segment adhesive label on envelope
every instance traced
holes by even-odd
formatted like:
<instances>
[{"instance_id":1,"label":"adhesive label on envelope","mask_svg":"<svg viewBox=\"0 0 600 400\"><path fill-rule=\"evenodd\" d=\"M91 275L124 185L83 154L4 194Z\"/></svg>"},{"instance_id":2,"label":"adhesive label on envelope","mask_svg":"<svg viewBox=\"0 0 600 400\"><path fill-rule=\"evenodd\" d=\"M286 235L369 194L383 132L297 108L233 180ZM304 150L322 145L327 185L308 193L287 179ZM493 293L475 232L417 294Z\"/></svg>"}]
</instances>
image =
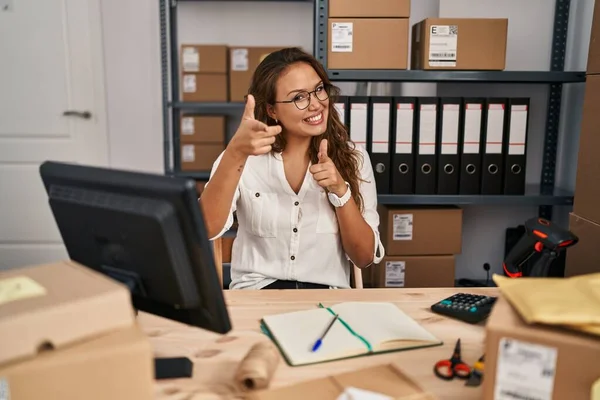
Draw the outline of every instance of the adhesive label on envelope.
<instances>
[{"instance_id":1,"label":"adhesive label on envelope","mask_svg":"<svg viewBox=\"0 0 600 400\"><path fill-rule=\"evenodd\" d=\"M21 300L34 297L42 296L46 294L46 289L34 280L26 276L18 276L1 280L0 281L0 305L15 301Z\"/></svg>"},{"instance_id":2,"label":"adhesive label on envelope","mask_svg":"<svg viewBox=\"0 0 600 400\"><path fill-rule=\"evenodd\" d=\"M413 240L413 214L393 214L393 240L404 241Z\"/></svg>"},{"instance_id":3,"label":"adhesive label on envelope","mask_svg":"<svg viewBox=\"0 0 600 400\"><path fill-rule=\"evenodd\" d=\"M430 27L429 58L429 67L456 67L457 61L458 25L433 25Z\"/></svg>"},{"instance_id":4,"label":"adhesive label on envelope","mask_svg":"<svg viewBox=\"0 0 600 400\"><path fill-rule=\"evenodd\" d=\"M511 338L502 338L499 343L497 362L497 368L494 392L494 399L501 400L527 399L544 400L553 400L554 379L556 370L557 354L557 348L522 341Z\"/></svg>"},{"instance_id":5,"label":"adhesive label on envelope","mask_svg":"<svg viewBox=\"0 0 600 400\"><path fill-rule=\"evenodd\" d=\"M0 377L0 400L10 400L10 389L9 384L6 378Z\"/></svg>"},{"instance_id":6,"label":"adhesive label on envelope","mask_svg":"<svg viewBox=\"0 0 600 400\"><path fill-rule=\"evenodd\" d=\"M405 261L387 261L385 267L385 287L404 287L405 283Z\"/></svg>"},{"instance_id":7,"label":"adhesive label on envelope","mask_svg":"<svg viewBox=\"0 0 600 400\"><path fill-rule=\"evenodd\" d=\"M331 29L332 35L332 41L331 39L332 47L332 52L353 52L353 22L342 23L334 22Z\"/></svg>"}]
</instances>

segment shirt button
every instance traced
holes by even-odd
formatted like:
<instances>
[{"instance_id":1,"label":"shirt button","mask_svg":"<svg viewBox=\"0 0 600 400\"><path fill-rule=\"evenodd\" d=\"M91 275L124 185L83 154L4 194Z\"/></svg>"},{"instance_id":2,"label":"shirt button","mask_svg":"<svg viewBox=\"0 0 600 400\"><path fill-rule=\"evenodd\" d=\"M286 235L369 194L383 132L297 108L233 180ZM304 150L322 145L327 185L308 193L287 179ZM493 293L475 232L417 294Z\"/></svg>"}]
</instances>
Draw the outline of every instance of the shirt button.
<instances>
[{"instance_id":1,"label":"shirt button","mask_svg":"<svg viewBox=\"0 0 600 400\"><path fill-rule=\"evenodd\" d=\"M255 197L260 197L260 193L256 192L258 193L255 193Z\"/></svg>"},{"instance_id":2,"label":"shirt button","mask_svg":"<svg viewBox=\"0 0 600 400\"><path fill-rule=\"evenodd\" d=\"M300 205L299 204L299 202L297 201L293 204L296 206Z\"/></svg>"},{"instance_id":3,"label":"shirt button","mask_svg":"<svg viewBox=\"0 0 600 400\"><path fill-rule=\"evenodd\" d=\"M297 228L293 228L293 232L296 233L298 232L298 229Z\"/></svg>"},{"instance_id":4,"label":"shirt button","mask_svg":"<svg viewBox=\"0 0 600 400\"><path fill-rule=\"evenodd\" d=\"M295 256L291 256L291 260L295 260Z\"/></svg>"}]
</instances>

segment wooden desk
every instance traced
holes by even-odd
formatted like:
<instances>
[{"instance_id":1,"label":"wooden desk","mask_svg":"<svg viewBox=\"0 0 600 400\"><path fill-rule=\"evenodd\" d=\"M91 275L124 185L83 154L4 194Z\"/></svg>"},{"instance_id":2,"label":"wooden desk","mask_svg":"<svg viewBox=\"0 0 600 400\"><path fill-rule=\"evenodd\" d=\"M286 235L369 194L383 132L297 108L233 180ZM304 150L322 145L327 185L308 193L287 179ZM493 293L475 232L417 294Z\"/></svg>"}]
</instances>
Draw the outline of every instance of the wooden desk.
<instances>
[{"instance_id":1,"label":"wooden desk","mask_svg":"<svg viewBox=\"0 0 600 400\"><path fill-rule=\"evenodd\" d=\"M334 372L343 372L380 364L394 362L407 374L441 399L459 399L464 400L481 398L481 388L464 387L464 381L443 381L435 377L432 370L434 363L440 359L450 357L457 338L461 338L463 360L470 364L474 363L483 353L485 329L483 325L472 325L446 318L428 311L431 304L460 291L495 296L498 292L496 288L451 288L447 289L377 289L349 290L224 291L234 329L229 334L222 336L143 313L139 317L140 323L151 339L157 356L188 356L194 361L194 378L157 382L157 398L168 400L189 400L234 398L232 380L238 363L255 342L266 339L259 329L259 320L264 315L314 308L318 302L329 304L345 301L387 301L392 302L445 342L443 346L337 361L310 366L289 367L282 358L271 384L273 388L325 376Z\"/></svg>"}]
</instances>

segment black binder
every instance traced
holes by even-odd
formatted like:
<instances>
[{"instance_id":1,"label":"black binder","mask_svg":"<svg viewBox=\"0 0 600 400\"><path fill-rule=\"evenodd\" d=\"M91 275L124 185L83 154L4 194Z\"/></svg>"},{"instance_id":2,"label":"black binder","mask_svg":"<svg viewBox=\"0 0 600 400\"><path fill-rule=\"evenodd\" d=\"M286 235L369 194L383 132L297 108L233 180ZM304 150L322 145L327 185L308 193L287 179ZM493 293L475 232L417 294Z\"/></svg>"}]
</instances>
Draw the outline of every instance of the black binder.
<instances>
[{"instance_id":1,"label":"black binder","mask_svg":"<svg viewBox=\"0 0 600 400\"><path fill-rule=\"evenodd\" d=\"M439 101L437 97L422 97L418 99L418 125L416 137L417 147L416 155L415 186L415 194L436 194L436 173L437 169L436 158L436 149L438 124L439 116L438 111Z\"/></svg>"},{"instance_id":2,"label":"black binder","mask_svg":"<svg viewBox=\"0 0 600 400\"><path fill-rule=\"evenodd\" d=\"M487 107L485 117L486 121L485 128L485 141L483 150L482 167L481 193L487 195L494 195L503 194L503 183L504 161L503 153L504 143L504 137L506 121L506 113L507 99L501 98L492 98L487 100Z\"/></svg>"},{"instance_id":3,"label":"black binder","mask_svg":"<svg viewBox=\"0 0 600 400\"><path fill-rule=\"evenodd\" d=\"M505 139L505 162L504 185L504 193L508 195L523 195L525 191L526 159L529 108L530 98L513 98L509 100L507 112L507 131Z\"/></svg>"},{"instance_id":4,"label":"black binder","mask_svg":"<svg viewBox=\"0 0 600 400\"><path fill-rule=\"evenodd\" d=\"M481 175L482 165L482 152L483 148L482 143L484 128L484 116L486 104L485 99L481 98L465 98L462 111L462 124L460 138L460 149L461 155L460 166L460 172L459 193L473 195L480 194Z\"/></svg>"},{"instance_id":5,"label":"black binder","mask_svg":"<svg viewBox=\"0 0 600 400\"><path fill-rule=\"evenodd\" d=\"M393 105L392 130L392 156L391 187L393 194L415 194L415 142L416 112L417 105L415 97L395 97Z\"/></svg>"},{"instance_id":6,"label":"black binder","mask_svg":"<svg viewBox=\"0 0 600 400\"><path fill-rule=\"evenodd\" d=\"M438 132L437 148L436 152L438 156L437 163L437 194L458 194L459 188L459 175L460 171L459 160L459 135L461 123L461 118L462 98L455 98L445 97L440 99L439 119L440 125Z\"/></svg>"},{"instance_id":7,"label":"black binder","mask_svg":"<svg viewBox=\"0 0 600 400\"><path fill-rule=\"evenodd\" d=\"M390 194L390 176L391 166L390 145L391 123L391 117L392 97L385 97L373 96L370 100L369 120L368 143L367 149L370 155L376 182L377 194Z\"/></svg>"}]
</instances>

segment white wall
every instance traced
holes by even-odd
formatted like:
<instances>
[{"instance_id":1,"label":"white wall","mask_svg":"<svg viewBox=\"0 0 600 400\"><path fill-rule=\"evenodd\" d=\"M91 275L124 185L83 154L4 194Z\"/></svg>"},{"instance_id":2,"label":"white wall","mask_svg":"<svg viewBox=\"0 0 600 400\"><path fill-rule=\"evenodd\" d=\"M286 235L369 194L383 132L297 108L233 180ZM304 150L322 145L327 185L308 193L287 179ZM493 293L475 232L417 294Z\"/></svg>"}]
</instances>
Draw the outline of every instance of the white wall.
<instances>
[{"instance_id":1,"label":"white wall","mask_svg":"<svg viewBox=\"0 0 600 400\"><path fill-rule=\"evenodd\" d=\"M102 0L105 47L111 159L114 166L150 170L162 170L162 133L158 7L157 2L141 0L122 2L115 0ZM313 45L313 4L309 3L226 1L222 2L179 2L179 42L220 43L235 45L298 45L311 52ZM413 0L411 24L426 16L459 17L509 17L507 70L549 70L554 2L547 0L478 0ZM468 206L464 208L463 254L458 257L457 277L485 278L482 264L488 261L498 273L503 255L505 228L523 223L526 219L537 215L537 207ZM344 94L353 94L360 90L375 94L427 95L432 94L531 96L532 100L531 122L527 182L539 183L540 179L545 113L548 91L545 85L431 84L378 84L368 87L351 84L341 84ZM573 189L574 181L583 85L564 85L560 137L562 150L559 154L557 185ZM585 70L594 0L572 1L566 69ZM555 207L558 221L566 226L569 207Z\"/></svg>"}]
</instances>

